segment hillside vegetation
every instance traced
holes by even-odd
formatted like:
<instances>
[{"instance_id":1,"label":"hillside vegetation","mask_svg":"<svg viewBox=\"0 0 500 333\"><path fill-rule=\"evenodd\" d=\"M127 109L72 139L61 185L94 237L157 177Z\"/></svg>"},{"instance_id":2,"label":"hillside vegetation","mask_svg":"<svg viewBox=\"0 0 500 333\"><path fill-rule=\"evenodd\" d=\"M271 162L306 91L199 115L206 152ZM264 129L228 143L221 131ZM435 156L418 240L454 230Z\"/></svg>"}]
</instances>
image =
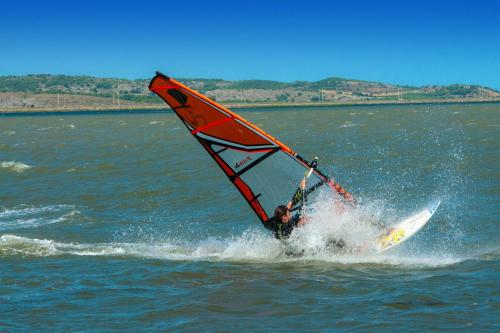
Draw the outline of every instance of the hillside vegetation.
<instances>
[{"instance_id":1,"label":"hillside vegetation","mask_svg":"<svg viewBox=\"0 0 500 333\"><path fill-rule=\"evenodd\" d=\"M294 102L298 103L323 102L389 101L414 100L424 99L428 100L439 99L447 100L454 99L493 99L500 98L500 93L493 89L476 85L457 84L445 86L435 86L413 87L332 77L313 82L299 81L289 83L265 80L230 81L221 79L180 79L180 81L222 103L281 103ZM59 106L67 100L72 100L78 105L78 100L74 96L82 96L81 103L85 104L91 100L98 105L119 105L128 104L150 105L159 104L163 102L148 90L149 79L140 79L134 80L80 76L37 74L21 76L0 76L0 107L44 107ZM50 95L57 95L57 101L54 97ZM39 95L44 95L43 100Z\"/></svg>"}]
</instances>

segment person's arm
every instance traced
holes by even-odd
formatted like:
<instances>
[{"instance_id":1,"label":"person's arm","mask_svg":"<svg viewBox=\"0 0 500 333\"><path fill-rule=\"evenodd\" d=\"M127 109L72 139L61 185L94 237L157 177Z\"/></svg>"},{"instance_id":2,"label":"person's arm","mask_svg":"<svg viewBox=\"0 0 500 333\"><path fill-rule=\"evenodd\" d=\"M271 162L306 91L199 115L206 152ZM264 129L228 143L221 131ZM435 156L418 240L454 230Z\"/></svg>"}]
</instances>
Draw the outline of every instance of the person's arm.
<instances>
[{"instance_id":1,"label":"person's arm","mask_svg":"<svg viewBox=\"0 0 500 333\"><path fill-rule=\"evenodd\" d=\"M294 194L291 201L288 202L287 207L290 209L296 205L299 202L304 199L305 190L306 184L306 178L303 178L301 182L300 183L299 187L295 193Z\"/></svg>"},{"instance_id":2,"label":"person's arm","mask_svg":"<svg viewBox=\"0 0 500 333\"><path fill-rule=\"evenodd\" d=\"M290 222L290 224L293 228L297 227L301 227L308 223L311 220L307 217L303 216L299 214L296 214L292 219Z\"/></svg>"}]
</instances>

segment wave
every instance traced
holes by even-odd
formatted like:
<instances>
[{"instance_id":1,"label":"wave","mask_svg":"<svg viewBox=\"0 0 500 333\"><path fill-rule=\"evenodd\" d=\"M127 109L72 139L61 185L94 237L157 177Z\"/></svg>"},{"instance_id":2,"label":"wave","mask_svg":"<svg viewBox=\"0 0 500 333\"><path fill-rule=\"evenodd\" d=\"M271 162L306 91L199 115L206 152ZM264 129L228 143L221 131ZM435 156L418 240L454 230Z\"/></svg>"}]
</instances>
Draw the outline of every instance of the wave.
<instances>
[{"instance_id":1,"label":"wave","mask_svg":"<svg viewBox=\"0 0 500 333\"><path fill-rule=\"evenodd\" d=\"M345 124L339 125L340 128L347 128L352 127L359 126L359 124L347 122L343 123Z\"/></svg>"},{"instance_id":2,"label":"wave","mask_svg":"<svg viewBox=\"0 0 500 333\"><path fill-rule=\"evenodd\" d=\"M14 172L21 173L27 170L28 169L32 168L32 166L20 162L12 161L4 161L0 163L0 167Z\"/></svg>"},{"instance_id":3,"label":"wave","mask_svg":"<svg viewBox=\"0 0 500 333\"><path fill-rule=\"evenodd\" d=\"M152 245L128 243L79 244L80 243L63 243L52 240L46 239L29 238L10 234L5 234L0 237L0 254L7 255L49 256L64 255L91 256L125 256L151 258L161 258L166 257L162 254L168 254L175 253L175 246L165 245Z\"/></svg>"},{"instance_id":4,"label":"wave","mask_svg":"<svg viewBox=\"0 0 500 333\"><path fill-rule=\"evenodd\" d=\"M17 208L0 210L0 231L27 228L34 228L42 226L66 221L70 218L80 213L71 205L51 205L49 206L36 207L28 206L21 206Z\"/></svg>"},{"instance_id":5,"label":"wave","mask_svg":"<svg viewBox=\"0 0 500 333\"><path fill-rule=\"evenodd\" d=\"M478 256L479 259L486 260L496 260L500 259L500 247L495 247L497 248L489 248L482 251Z\"/></svg>"},{"instance_id":6,"label":"wave","mask_svg":"<svg viewBox=\"0 0 500 333\"><path fill-rule=\"evenodd\" d=\"M345 207L341 210L333 204L327 193L320 192L317 200L308 206L305 214L310 220L305 226L296 229L286 242L277 241L272 235L261 228L254 227L246 230L240 235L225 237L211 237L199 240L192 240L183 233L179 233L174 230L167 236L158 236L154 230L132 230L122 233L117 233L113 242L105 243L78 243L36 238L28 238L6 233L0 237L0 255L50 256L59 255L92 256L113 256L170 260L276 263L283 262L315 262L348 265L381 265L415 267L434 267L452 265L467 259L447 251L436 251L418 252L409 247L401 246L384 253L377 253L373 242L380 233L381 226L373 221L400 221L400 215L384 207L383 203L374 201L357 207ZM39 216L43 209L55 212L51 217L54 221L63 220L75 210L72 206L50 206L37 208L26 207L0 212L0 222L2 215L14 220L26 220L32 209ZM348 249L341 250L328 245L332 238L342 238L348 245Z\"/></svg>"},{"instance_id":7,"label":"wave","mask_svg":"<svg viewBox=\"0 0 500 333\"><path fill-rule=\"evenodd\" d=\"M75 243L65 243L47 239L28 238L10 234L0 235L0 255L40 256L39 257L68 255L83 256L98 256L143 258L148 259L173 260L241 262L276 263L285 262L317 262L334 263L346 265L363 264L415 267L435 267L453 265L466 259L434 256L421 256L417 257L389 255L362 255L323 253L298 256L287 252L287 246L266 234L262 234L258 232L246 232L239 237L224 239L209 238L196 243L180 243L173 241L167 241L155 244L137 243L122 243L118 242L89 244Z\"/></svg>"}]
</instances>

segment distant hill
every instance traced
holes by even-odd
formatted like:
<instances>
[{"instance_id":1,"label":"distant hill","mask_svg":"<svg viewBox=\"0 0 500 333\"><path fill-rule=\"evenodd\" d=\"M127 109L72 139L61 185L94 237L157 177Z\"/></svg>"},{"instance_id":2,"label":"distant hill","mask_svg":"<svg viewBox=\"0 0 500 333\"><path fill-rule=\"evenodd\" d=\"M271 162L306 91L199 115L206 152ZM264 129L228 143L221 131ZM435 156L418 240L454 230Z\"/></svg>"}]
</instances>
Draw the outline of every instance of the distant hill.
<instances>
[{"instance_id":1,"label":"distant hill","mask_svg":"<svg viewBox=\"0 0 500 333\"><path fill-rule=\"evenodd\" d=\"M180 81L222 103L288 103L335 102L347 103L365 101L438 100L473 99L487 100L500 98L500 92L491 88L475 85L456 84L445 86L432 86L414 87L333 77L313 82L299 81L289 83L265 80L253 80L231 81L220 79L179 79ZM133 80L84 76L52 75L47 74L35 74L22 76L0 76L0 108L13 107L54 107L70 101L76 105L80 103L104 106L108 104L115 105L149 105L162 104L162 101L148 90L149 79ZM52 96L57 94L57 100Z\"/></svg>"}]
</instances>

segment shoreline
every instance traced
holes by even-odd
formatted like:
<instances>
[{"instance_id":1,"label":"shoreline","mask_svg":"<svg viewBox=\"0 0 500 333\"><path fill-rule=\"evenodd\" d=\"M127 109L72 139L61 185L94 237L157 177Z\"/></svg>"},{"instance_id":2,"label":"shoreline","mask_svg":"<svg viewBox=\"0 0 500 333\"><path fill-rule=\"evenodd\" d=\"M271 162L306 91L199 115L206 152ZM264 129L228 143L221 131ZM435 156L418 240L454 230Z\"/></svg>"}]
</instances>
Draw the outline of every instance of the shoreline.
<instances>
[{"instance_id":1,"label":"shoreline","mask_svg":"<svg viewBox=\"0 0 500 333\"><path fill-rule=\"evenodd\" d=\"M317 107L342 107L351 106L404 105L439 104L466 104L499 103L499 98L480 99L474 98L466 98L462 99L443 99L435 100L431 99L403 100L398 101L390 100L372 100L356 101L314 102L300 103L288 102L278 103L280 102L264 103L235 103L221 104L225 107L232 109L246 109L269 108L294 108ZM149 112L162 112L169 108L166 104L159 105L145 105L101 106L84 106L68 108L61 107L57 108L0 108L0 115L21 115L52 114L78 114L82 113L87 114L98 113L130 112L132 113Z\"/></svg>"}]
</instances>

